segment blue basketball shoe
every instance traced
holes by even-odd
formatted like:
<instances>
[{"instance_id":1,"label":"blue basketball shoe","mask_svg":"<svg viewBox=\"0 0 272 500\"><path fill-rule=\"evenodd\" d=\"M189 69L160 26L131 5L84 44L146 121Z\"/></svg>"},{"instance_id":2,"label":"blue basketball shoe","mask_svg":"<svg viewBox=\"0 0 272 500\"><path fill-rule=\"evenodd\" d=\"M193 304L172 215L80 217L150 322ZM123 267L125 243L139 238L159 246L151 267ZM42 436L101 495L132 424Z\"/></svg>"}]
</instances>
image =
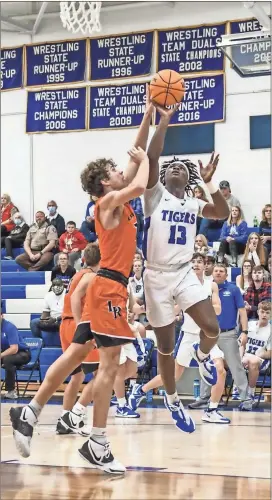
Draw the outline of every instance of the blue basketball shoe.
<instances>
[{"instance_id":1,"label":"blue basketball shoe","mask_svg":"<svg viewBox=\"0 0 272 500\"><path fill-rule=\"evenodd\" d=\"M191 418L188 412L186 412L180 400L178 400L172 403L168 403L166 395L165 394L164 401L165 405L167 409L171 412L173 420L175 421L175 424L178 429L184 432L191 433L195 431L195 424L193 420Z\"/></svg>"},{"instance_id":2,"label":"blue basketball shoe","mask_svg":"<svg viewBox=\"0 0 272 500\"><path fill-rule=\"evenodd\" d=\"M199 343L193 343L191 352L192 358L196 360L199 366L199 372L201 377L208 385L212 386L216 384L217 382L217 373L216 368L213 361L211 359L209 354L203 361L198 358L197 351L199 347Z\"/></svg>"},{"instance_id":3,"label":"blue basketball shoe","mask_svg":"<svg viewBox=\"0 0 272 500\"><path fill-rule=\"evenodd\" d=\"M132 388L132 389L128 396L128 406L134 411L138 408L142 400L146 397L146 392L145 394L142 390L142 385L140 384L135 384Z\"/></svg>"}]
</instances>

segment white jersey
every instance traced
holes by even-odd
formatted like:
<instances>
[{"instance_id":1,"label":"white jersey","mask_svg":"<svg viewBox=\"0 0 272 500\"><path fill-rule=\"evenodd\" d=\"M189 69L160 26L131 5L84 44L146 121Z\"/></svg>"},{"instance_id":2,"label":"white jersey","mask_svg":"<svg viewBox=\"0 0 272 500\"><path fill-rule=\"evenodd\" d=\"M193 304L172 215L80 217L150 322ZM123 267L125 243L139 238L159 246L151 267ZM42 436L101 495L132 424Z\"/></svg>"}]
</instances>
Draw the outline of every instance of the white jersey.
<instances>
[{"instance_id":1,"label":"white jersey","mask_svg":"<svg viewBox=\"0 0 272 500\"><path fill-rule=\"evenodd\" d=\"M194 251L194 242L196 234L197 215L202 213L202 209L207 203L196 198L190 198L180 199L171 194L159 181L154 187L145 191L144 196L145 229L144 233L143 248L144 256L148 264L167 267L174 266L180 266L191 261Z\"/></svg>"},{"instance_id":2,"label":"white jersey","mask_svg":"<svg viewBox=\"0 0 272 500\"><path fill-rule=\"evenodd\" d=\"M258 322L254 321L250 321L248 324L248 339L245 350L246 353L255 354L258 349L263 348L267 350L271 350L271 325L269 324L265 327L259 328Z\"/></svg>"},{"instance_id":3,"label":"white jersey","mask_svg":"<svg viewBox=\"0 0 272 500\"><path fill-rule=\"evenodd\" d=\"M200 333L200 329L198 326L190 316L186 313L184 313L184 321L182 325L182 330L187 333L199 334ZM204 278L204 282L202 285L203 288L206 294L207 294L207 298L212 298L212 286L213 282L210 280L205 280Z\"/></svg>"}]
</instances>

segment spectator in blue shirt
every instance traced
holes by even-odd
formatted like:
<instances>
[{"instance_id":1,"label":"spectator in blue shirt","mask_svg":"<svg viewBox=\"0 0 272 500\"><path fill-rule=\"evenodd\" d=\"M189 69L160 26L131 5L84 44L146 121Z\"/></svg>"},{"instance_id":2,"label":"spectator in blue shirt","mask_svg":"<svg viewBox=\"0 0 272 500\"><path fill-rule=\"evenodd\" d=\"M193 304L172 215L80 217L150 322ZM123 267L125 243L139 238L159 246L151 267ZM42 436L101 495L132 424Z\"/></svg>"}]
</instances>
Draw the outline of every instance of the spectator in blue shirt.
<instances>
[{"instance_id":1,"label":"spectator in blue shirt","mask_svg":"<svg viewBox=\"0 0 272 500\"><path fill-rule=\"evenodd\" d=\"M5 370L5 388L7 392L5 397L11 399L16 399L18 395L15 389L16 369L21 366L27 364L31 358L30 352L27 346L23 341L16 326L12 323L4 319L2 313L2 303L1 305L1 365Z\"/></svg>"},{"instance_id":2,"label":"spectator in blue shirt","mask_svg":"<svg viewBox=\"0 0 272 500\"><path fill-rule=\"evenodd\" d=\"M137 246L140 250L142 247L143 232L144 224L144 218L142 204L140 197L138 197L131 200L130 199L130 204L132 208L133 209L137 219Z\"/></svg>"},{"instance_id":3,"label":"spectator in blue shirt","mask_svg":"<svg viewBox=\"0 0 272 500\"><path fill-rule=\"evenodd\" d=\"M220 245L218 253L218 262L223 262L225 254L231 255L232 260L230 265L233 267L237 267L237 263L238 255L244 253L245 248L247 240L247 223L243 219L241 214L241 210L239 206L233 206L227 221L224 222L221 232L220 239Z\"/></svg>"},{"instance_id":4,"label":"spectator in blue shirt","mask_svg":"<svg viewBox=\"0 0 272 500\"><path fill-rule=\"evenodd\" d=\"M88 204L86 210L85 219L82 224L80 230L80 231L84 236L88 242L95 242L97 239L95 228L94 212L95 206L95 202L96 201L91 198L91 200Z\"/></svg>"}]
</instances>

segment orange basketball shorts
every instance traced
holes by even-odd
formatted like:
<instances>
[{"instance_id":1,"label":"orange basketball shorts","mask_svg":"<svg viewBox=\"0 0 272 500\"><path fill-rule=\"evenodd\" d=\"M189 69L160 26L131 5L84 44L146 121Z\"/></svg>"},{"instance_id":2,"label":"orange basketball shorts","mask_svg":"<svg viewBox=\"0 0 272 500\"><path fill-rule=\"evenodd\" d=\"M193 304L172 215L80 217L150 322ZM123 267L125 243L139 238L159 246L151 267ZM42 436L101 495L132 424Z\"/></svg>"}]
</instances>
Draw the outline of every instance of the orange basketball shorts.
<instances>
[{"instance_id":1,"label":"orange basketball shorts","mask_svg":"<svg viewBox=\"0 0 272 500\"><path fill-rule=\"evenodd\" d=\"M73 341L75 335L76 327L75 321L71 318L67 318L62 321L60 327L60 336L61 344L63 352L70 346ZM82 363L83 364L95 364L99 363L99 351L95 348L90 351Z\"/></svg>"}]
</instances>

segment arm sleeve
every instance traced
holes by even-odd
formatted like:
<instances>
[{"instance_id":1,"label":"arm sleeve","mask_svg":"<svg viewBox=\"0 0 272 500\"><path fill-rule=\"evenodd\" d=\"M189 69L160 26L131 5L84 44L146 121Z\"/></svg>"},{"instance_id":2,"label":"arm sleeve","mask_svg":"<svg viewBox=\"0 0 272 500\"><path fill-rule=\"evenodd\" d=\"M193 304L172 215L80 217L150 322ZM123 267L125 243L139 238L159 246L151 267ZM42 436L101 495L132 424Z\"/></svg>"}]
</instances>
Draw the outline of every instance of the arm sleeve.
<instances>
[{"instance_id":1,"label":"arm sleeve","mask_svg":"<svg viewBox=\"0 0 272 500\"><path fill-rule=\"evenodd\" d=\"M49 225L47 229L47 236L48 242L55 241L58 239L58 236L56 228L52 225Z\"/></svg>"},{"instance_id":2,"label":"arm sleeve","mask_svg":"<svg viewBox=\"0 0 272 500\"><path fill-rule=\"evenodd\" d=\"M243 297L240 290L237 286L234 286L234 296L236 305L238 309L244 308L245 307Z\"/></svg>"},{"instance_id":3,"label":"arm sleeve","mask_svg":"<svg viewBox=\"0 0 272 500\"><path fill-rule=\"evenodd\" d=\"M77 246L79 249L80 250L86 249L85 248L87 244L87 241L81 232L78 232L77 237L78 241Z\"/></svg>"},{"instance_id":4,"label":"arm sleeve","mask_svg":"<svg viewBox=\"0 0 272 500\"><path fill-rule=\"evenodd\" d=\"M18 345L19 343L19 338L18 331L17 327L13 324L10 324L7 330L7 334L9 345Z\"/></svg>"},{"instance_id":5,"label":"arm sleeve","mask_svg":"<svg viewBox=\"0 0 272 500\"><path fill-rule=\"evenodd\" d=\"M146 189L144 195L144 213L145 217L150 217L154 212L158 206L160 202L164 192L164 188L161 183L162 182L158 181L157 184L150 189Z\"/></svg>"},{"instance_id":6,"label":"arm sleeve","mask_svg":"<svg viewBox=\"0 0 272 500\"><path fill-rule=\"evenodd\" d=\"M62 251L63 251L65 247L64 240L64 235L62 235L59 240L59 250Z\"/></svg>"},{"instance_id":7,"label":"arm sleeve","mask_svg":"<svg viewBox=\"0 0 272 500\"><path fill-rule=\"evenodd\" d=\"M227 232L227 224L225 221L224 224L223 224L220 236L220 241L225 240L228 235Z\"/></svg>"}]
</instances>

